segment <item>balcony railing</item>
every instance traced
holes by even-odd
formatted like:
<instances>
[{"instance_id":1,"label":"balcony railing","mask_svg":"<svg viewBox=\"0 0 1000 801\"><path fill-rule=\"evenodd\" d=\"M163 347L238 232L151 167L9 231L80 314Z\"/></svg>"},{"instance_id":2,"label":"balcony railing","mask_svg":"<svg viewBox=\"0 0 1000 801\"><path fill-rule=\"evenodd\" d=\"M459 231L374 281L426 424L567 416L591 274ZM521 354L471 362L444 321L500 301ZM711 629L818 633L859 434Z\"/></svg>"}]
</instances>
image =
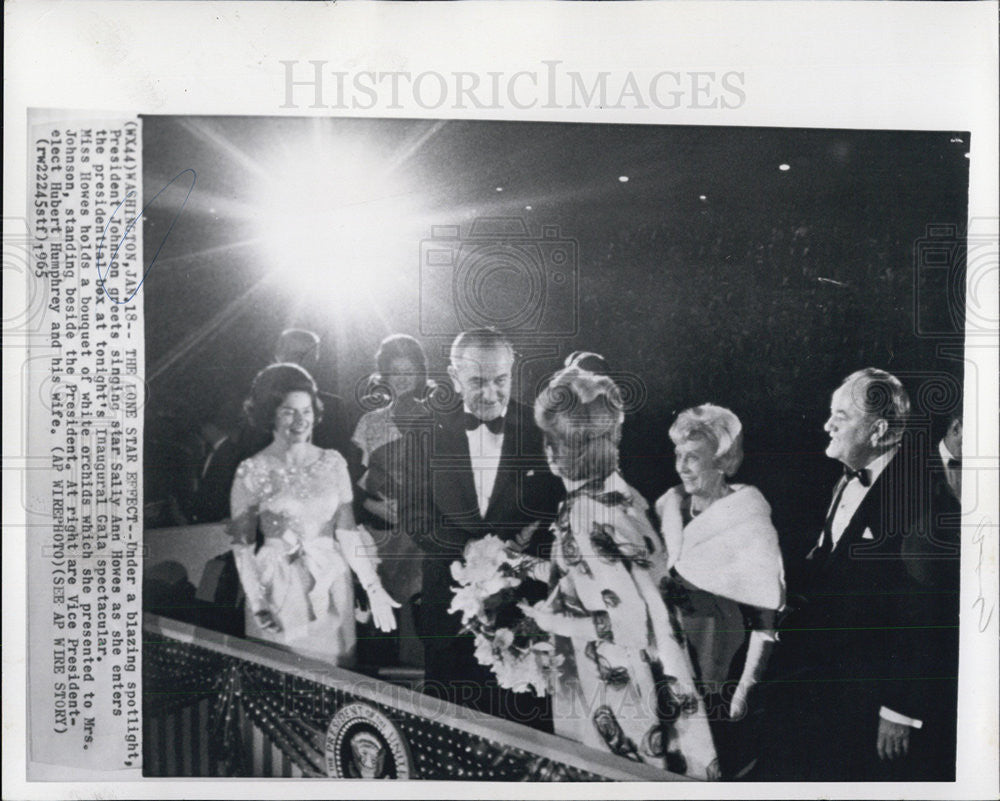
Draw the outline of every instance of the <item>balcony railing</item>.
<instances>
[{"instance_id":1,"label":"balcony railing","mask_svg":"<svg viewBox=\"0 0 1000 801\"><path fill-rule=\"evenodd\" d=\"M396 685L298 655L285 650L149 614L144 617L143 685L144 773L148 776L342 777L523 781L678 781L686 778L508 721L481 714Z\"/></svg>"}]
</instances>

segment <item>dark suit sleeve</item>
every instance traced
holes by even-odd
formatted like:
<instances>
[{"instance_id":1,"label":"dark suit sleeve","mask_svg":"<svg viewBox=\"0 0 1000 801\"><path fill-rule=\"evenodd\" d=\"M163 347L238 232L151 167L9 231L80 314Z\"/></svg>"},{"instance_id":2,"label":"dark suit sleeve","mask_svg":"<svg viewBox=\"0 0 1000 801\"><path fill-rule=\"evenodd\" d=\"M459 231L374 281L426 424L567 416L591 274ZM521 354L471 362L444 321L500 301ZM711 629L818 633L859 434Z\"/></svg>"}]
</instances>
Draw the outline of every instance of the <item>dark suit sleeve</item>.
<instances>
[{"instance_id":1,"label":"dark suit sleeve","mask_svg":"<svg viewBox=\"0 0 1000 801\"><path fill-rule=\"evenodd\" d=\"M891 623L883 628L888 658L885 666L886 680L880 694L881 706L910 718L925 721L927 716L926 711L928 672L927 650L933 641L933 635L927 627L926 603L921 597L921 587L914 582L904 577L898 585L894 596L887 605L891 608Z\"/></svg>"},{"instance_id":2,"label":"dark suit sleeve","mask_svg":"<svg viewBox=\"0 0 1000 801\"><path fill-rule=\"evenodd\" d=\"M400 522L401 526L425 553L439 555L453 555L457 558L461 555L469 535L462 529L452 526L444 526L433 502L429 472L425 467L418 467L408 472L407 485L401 495L399 506Z\"/></svg>"},{"instance_id":3,"label":"dark suit sleeve","mask_svg":"<svg viewBox=\"0 0 1000 801\"><path fill-rule=\"evenodd\" d=\"M929 508L912 522L902 544L901 554L905 571L905 591L899 595L897 615L901 625L895 636L896 647L907 681L892 694L885 705L932 728L952 723L957 694L959 598L959 508L957 502L939 487Z\"/></svg>"},{"instance_id":4,"label":"dark suit sleeve","mask_svg":"<svg viewBox=\"0 0 1000 801\"><path fill-rule=\"evenodd\" d=\"M887 683L883 705L894 711L925 723L939 719L938 711L948 706L947 696L955 692L954 678L957 673L958 639L958 523L960 511L952 496L942 486L921 482L924 493L918 511L910 516L900 515L904 533L900 538L895 580L897 591L892 594L890 642L892 647L893 664L891 668L899 680Z\"/></svg>"},{"instance_id":5,"label":"dark suit sleeve","mask_svg":"<svg viewBox=\"0 0 1000 801\"><path fill-rule=\"evenodd\" d=\"M193 502L191 512L193 519L199 523L215 522L228 518L230 513L229 504L229 497L238 464L242 460L239 447L227 437L212 452L205 474L200 480Z\"/></svg>"},{"instance_id":6,"label":"dark suit sleeve","mask_svg":"<svg viewBox=\"0 0 1000 801\"><path fill-rule=\"evenodd\" d=\"M432 465L433 451L435 439L433 421L419 421L399 426L402 436L398 444L402 468L395 488L398 505L399 521L403 530L407 532L418 546L427 554L461 556L469 535L460 528L443 525L440 512L434 504Z\"/></svg>"},{"instance_id":7,"label":"dark suit sleeve","mask_svg":"<svg viewBox=\"0 0 1000 801\"><path fill-rule=\"evenodd\" d=\"M411 536L416 543L425 553L446 556L450 555L460 559L469 537L460 530L453 527L443 527L435 525L432 515L419 517L414 528L410 530Z\"/></svg>"}]
</instances>

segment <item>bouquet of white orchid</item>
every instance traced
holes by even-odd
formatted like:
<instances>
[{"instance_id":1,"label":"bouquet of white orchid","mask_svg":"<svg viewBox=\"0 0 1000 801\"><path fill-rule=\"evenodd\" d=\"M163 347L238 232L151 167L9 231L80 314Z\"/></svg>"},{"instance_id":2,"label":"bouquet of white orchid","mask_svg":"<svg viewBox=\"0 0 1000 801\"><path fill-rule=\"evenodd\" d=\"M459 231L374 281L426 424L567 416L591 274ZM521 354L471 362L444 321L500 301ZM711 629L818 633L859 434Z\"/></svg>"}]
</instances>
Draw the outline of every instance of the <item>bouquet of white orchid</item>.
<instances>
[{"instance_id":1,"label":"bouquet of white orchid","mask_svg":"<svg viewBox=\"0 0 1000 801\"><path fill-rule=\"evenodd\" d=\"M452 576L458 584L449 611L461 613L464 631L473 633L475 640L475 655L480 664L488 666L496 677L499 685L517 692L532 690L541 697L551 690L554 672L564 659L555 653L551 637L518 607L527 599L521 588L524 581L533 578L543 566L541 560L526 556L509 547L494 534L467 543L462 560L451 564Z\"/></svg>"}]
</instances>

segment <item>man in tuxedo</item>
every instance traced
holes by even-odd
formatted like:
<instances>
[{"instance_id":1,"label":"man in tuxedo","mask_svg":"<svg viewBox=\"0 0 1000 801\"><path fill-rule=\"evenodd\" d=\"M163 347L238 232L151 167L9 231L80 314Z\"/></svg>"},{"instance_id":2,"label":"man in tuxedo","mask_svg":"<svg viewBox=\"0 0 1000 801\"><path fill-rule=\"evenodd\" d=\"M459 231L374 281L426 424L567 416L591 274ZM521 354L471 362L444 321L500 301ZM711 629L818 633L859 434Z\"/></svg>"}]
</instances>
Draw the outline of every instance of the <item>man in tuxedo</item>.
<instances>
[{"instance_id":1,"label":"man in tuxedo","mask_svg":"<svg viewBox=\"0 0 1000 801\"><path fill-rule=\"evenodd\" d=\"M942 732L931 732L933 697L942 690L936 668L924 656L933 641L930 605L908 562L921 558L908 553L904 544L918 518L922 495L930 491L925 459L907 446L906 425L911 405L905 389L894 375L869 367L848 376L832 396L830 416L824 427L830 438L825 454L843 465L822 530L806 560L803 584L781 624L768 701L771 741L761 778L845 781L931 778L920 775L922 766L913 754L924 739Z\"/></svg>"},{"instance_id":2,"label":"man in tuxedo","mask_svg":"<svg viewBox=\"0 0 1000 801\"><path fill-rule=\"evenodd\" d=\"M462 406L435 414L427 448L411 467L411 481L425 490L421 493L408 493L412 502L400 509L405 526L425 553L419 627L425 654L425 692L483 712L550 730L551 718L546 706L530 692L517 694L498 687L493 674L475 659L472 635L460 634L461 616L447 612L453 596L450 565L461 557L467 543L490 533L537 553L547 538L547 522L554 518L563 493L561 482L549 472L544 455L541 433L534 424L531 409L510 398L515 355L511 343L495 329L478 329L460 333L451 348L448 372Z\"/></svg>"}]
</instances>

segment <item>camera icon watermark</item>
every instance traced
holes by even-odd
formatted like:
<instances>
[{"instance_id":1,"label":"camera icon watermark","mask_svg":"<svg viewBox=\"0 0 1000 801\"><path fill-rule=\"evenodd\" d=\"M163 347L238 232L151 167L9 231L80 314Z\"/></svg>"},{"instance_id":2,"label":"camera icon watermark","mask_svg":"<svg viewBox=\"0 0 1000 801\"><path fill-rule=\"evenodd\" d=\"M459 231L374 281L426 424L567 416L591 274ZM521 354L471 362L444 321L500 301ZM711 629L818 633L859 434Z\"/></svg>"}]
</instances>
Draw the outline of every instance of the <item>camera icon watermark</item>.
<instances>
[{"instance_id":1,"label":"camera icon watermark","mask_svg":"<svg viewBox=\"0 0 1000 801\"><path fill-rule=\"evenodd\" d=\"M996 302L1000 264L998 256L997 223L995 219L971 219L967 232L962 232L956 224L929 224L923 237L917 239L914 245L914 321L916 336L930 338L994 337L999 322Z\"/></svg>"},{"instance_id":2,"label":"camera icon watermark","mask_svg":"<svg viewBox=\"0 0 1000 801\"><path fill-rule=\"evenodd\" d=\"M464 233L460 225L432 226L431 237L420 243L419 322L422 336L447 336L472 328L495 326L509 335L521 335L566 337L576 335L579 325L579 248L576 240L562 236L558 225L543 225L537 233L532 232L524 219L516 217L478 218Z\"/></svg>"}]
</instances>

